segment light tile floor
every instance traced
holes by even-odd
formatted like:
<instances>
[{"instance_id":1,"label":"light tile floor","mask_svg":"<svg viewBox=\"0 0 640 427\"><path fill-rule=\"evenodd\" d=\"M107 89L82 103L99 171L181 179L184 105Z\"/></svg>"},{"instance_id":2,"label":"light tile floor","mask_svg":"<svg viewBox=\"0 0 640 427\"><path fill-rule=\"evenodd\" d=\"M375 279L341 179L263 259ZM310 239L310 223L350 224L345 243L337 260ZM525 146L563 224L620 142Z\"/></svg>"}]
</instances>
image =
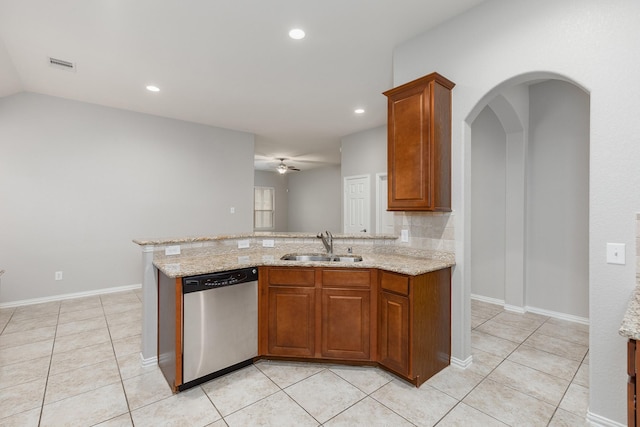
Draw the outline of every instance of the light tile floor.
<instances>
[{"instance_id":1,"label":"light tile floor","mask_svg":"<svg viewBox=\"0 0 640 427\"><path fill-rule=\"evenodd\" d=\"M340 426L584 426L588 400L588 326L530 314L514 314L492 304L472 301L472 348L474 363L466 370L450 366L417 389L378 368L264 361L173 396L158 367L140 367L141 295L138 290L118 293L0 310L0 426L161 426Z\"/></svg>"}]
</instances>

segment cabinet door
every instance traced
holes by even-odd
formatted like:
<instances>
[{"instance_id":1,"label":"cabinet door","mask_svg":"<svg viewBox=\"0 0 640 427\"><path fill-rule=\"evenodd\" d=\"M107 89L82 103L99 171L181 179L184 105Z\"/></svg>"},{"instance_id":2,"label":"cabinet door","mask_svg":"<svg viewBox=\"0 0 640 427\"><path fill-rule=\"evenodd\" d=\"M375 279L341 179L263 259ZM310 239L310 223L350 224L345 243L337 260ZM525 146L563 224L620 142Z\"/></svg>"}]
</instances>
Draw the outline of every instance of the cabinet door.
<instances>
[{"instance_id":1,"label":"cabinet door","mask_svg":"<svg viewBox=\"0 0 640 427\"><path fill-rule=\"evenodd\" d=\"M380 294L379 322L378 326L379 346L379 363L405 376L409 375L409 298L384 291Z\"/></svg>"},{"instance_id":2,"label":"cabinet door","mask_svg":"<svg viewBox=\"0 0 640 427\"><path fill-rule=\"evenodd\" d=\"M357 359L368 360L370 356L370 314L371 294L370 290L332 289L322 289L322 316L321 333L322 357L346 359Z\"/></svg>"},{"instance_id":3,"label":"cabinet door","mask_svg":"<svg viewBox=\"0 0 640 427\"><path fill-rule=\"evenodd\" d=\"M389 198L388 207L392 209L398 207L432 207L431 194L426 184L431 180L430 151L429 137L430 125L428 118L430 105L429 100L429 85L408 89L389 98L388 137L388 172Z\"/></svg>"},{"instance_id":4,"label":"cabinet door","mask_svg":"<svg viewBox=\"0 0 640 427\"><path fill-rule=\"evenodd\" d=\"M182 384L182 353L183 305L182 278L170 278L160 271L158 273L158 344L157 348L158 364L167 381L175 393Z\"/></svg>"},{"instance_id":5,"label":"cabinet door","mask_svg":"<svg viewBox=\"0 0 640 427\"><path fill-rule=\"evenodd\" d=\"M628 427L636 427L636 378L636 341L631 339L628 342L628 351L627 358L628 366L627 370L628 374L627 391L627 405Z\"/></svg>"},{"instance_id":6,"label":"cabinet door","mask_svg":"<svg viewBox=\"0 0 640 427\"><path fill-rule=\"evenodd\" d=\"M426 76L385 92L388 100L388 210L427 211L451 211L450 161L451 155L450 143L451 125L451 97L450 92L455 84L435 72Z\"/></svg>"},{"instance_id":7,"label":"cabinet door","mask_svg":"<svg viewBox=\"0 0 640 427\"><path fill-rule=\"evenodd\" d=\"M627 388L628 400L627 404L628 416L628 425L631 427L640 425L640 412L637 411L637 387L638 371L640 367L640 352L638 348L637 341L630 339L628 342L628 381Z\"/></svg>"},{"instance_id":8,"label":"cabinet door","mask_svg":"<svg viewBox=\"0 0 640 427\"><path fill-rule=\"evenodd\" d=\"M268 294L268 353L275 355L305 357L313 357L315 349L315 289L310 287L269 287Z\"/></svg>"}]
</instances>

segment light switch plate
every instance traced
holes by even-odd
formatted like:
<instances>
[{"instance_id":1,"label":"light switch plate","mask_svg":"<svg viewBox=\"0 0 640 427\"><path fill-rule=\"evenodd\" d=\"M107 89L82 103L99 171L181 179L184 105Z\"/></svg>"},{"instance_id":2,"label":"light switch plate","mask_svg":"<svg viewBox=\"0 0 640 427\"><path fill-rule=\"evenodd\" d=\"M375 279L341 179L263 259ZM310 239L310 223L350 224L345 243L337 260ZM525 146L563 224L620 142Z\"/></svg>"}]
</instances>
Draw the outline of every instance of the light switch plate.
<instances>
[{"instance_id":1,"label":"light switch plate","mask_svg":"<svg viewBox=\"0 0 640 427\"><path fill-rule=\"evenodd\" d=\"M401 229L401 242L408 242L409 240L409 232L407 229L403 229L402 231Z\"/></svg>"},{"instance_id":2,"label":"light switch plate","mask_svg":"<svg viewBox=\"0 0 640 427\"><path fill-rule=\"evenodd\" d=\"M180 253L180 246L178 245L175 245L171 246L167 246L165 249L165 255L179 255Z\"/></svg>"},{"instance_id":3,"label":"light switch plate","mask_svg":"<svg viewBox=\"0 0 640 427\"><path fill-rule=\"evenodd\" d=\"M238 240L238 248L241 249L249 248L250 246L250 241L248 240Z\"/></svg>"},{"instance_id":4,"label":"light switch plate","mask_svg":"<svg viewBox=\"0 0 640 427\"><path fill-rule=\"evenodd\" d=\"M607 263L612 264L620 264L622 265L626 264L625 255L625 244L617 243L607 243Z\"/></svg>"}]
</instances>

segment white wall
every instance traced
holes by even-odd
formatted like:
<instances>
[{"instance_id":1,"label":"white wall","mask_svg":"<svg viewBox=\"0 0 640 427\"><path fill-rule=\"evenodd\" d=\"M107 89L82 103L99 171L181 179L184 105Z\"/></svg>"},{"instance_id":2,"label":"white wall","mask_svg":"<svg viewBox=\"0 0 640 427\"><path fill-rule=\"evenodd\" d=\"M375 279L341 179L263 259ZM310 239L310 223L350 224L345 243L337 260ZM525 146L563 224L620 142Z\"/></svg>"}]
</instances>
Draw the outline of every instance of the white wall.
<instances>
[{"instance_id":1,"label":"white wall","mask_svg":"<svg viewBox=\"0 0 640 427\"><path fill-rule=\"evenodd\" d=\"M264 171L255 171L254 184L256 186L273 187L275 191L275 218L274 231L284 232L288 231L288 179L291 174L281 174L276 172Z\"/></svg>"},{"instance_id":2,"label":"white wall","mask_svg":"<svg viewBox=\"0 0 640 427\"><path fill-rule=\"evenodd\" d=\"M469 290L470 270L468 264L470 222L466 211L470 204L470 151L471 135L469 124L495 94L494 89L504 82L514 85L538 77L546 78L552 76L569 79L586 89L591 98L590 146L589 259L590 313L590 417L624 423L626 416L626 342L617 333L631 293L635 286L635 269L631 262L624 266L605 264L606 242L626 243L629 259L634 259L634 213L640 209L640 122L636 119L640 106L640 86L637 81L640 70L640 28L637 24L640 14L640 2L633 0L542 0L534 2L506 0L491 0L400 46L394 51L394 87L436 70L454 82L452 118L453 206L456 211L456 267L454 271L452 293L452 354L464 360L470 353Z\"/></svg>"},{"instance_id":3,"label":"white wall","mask_svg":"<svg viewBox=\"0 0 640 427\"><path fill-rule=\"evenodd\" d=\"M341 218L342 202L342 187L340 173L340 167L327 167L292 173L289 177L288 218L288 230L294 232L318 232L326 230L336 233L342 232Z\"/></svg>"},{"instance_id":4,"label":"white wall","mask_svg":"<svg viewBox=\"0 0 640 427\"><path fill-rule=\"evenodd\" d=\"M370 229L375 232L376 220L376 173L387 173L387 125L375 128L343 137L341 141L341 170L342 178L350 176L369 175L371 196L370 211L371 215L370 220ZM383 96L380 102L386 102Z\"/></svg>"},{"instance_id":5,"label":"white wall","mask_svg":"<svg viewBox=\"0 0 640 427\"><path fill-rule=\"evenodd\" d=\"M141 283L141 249L131 241L135 238L238 233L252 231L254 135L30 93L21 93L0 99L0 268L5 269L0 290L0 302L10 302ZM63 281L54 281L54 271L63 271ZM235 207L235 214L230 214L230 206Z\"/></svg>"},{"instance_id":6,"label":"white wall","mask_svg":"<svg viewBox=\"0 0 640 427\"><path fill-rule=\"evenodd\" d=\"M505 276L506 202L506 134L496 115L490 107L485 107L472 124L473 139L471 147L471 173L473 177L471 184L471 240L472 244L471 273L471 293L478 295L504 301L505 297Z\"/></svg>"},{"instance_id":7,"label":"white wall","mask_svg":"<svg viewBox=\"0 0 640 427\"><path fill-rule=\"evenodd\" d=\"M531 102L522 112L528 111L527 117L517 117L510 101L515 98L504 93L482 110L471 126L471 293L504 301L515 309L527 308L541 312L551 312L588 319L588 228L589 96L579 88L561 80L549 80L538 84L519 86L531 93L517 98ZM508 274L515 261L506 257L518 252L526 267L526 282ZM522 124L529 129L524 157L520 153ZM509 245L513 234L526 234L526 241L519 238ZM520 295L525 293L524 298L509 302L508 295ZM518 156L506 156L513 147L517 149ZM518 177L526 174L527 180L519 184ZM520 203L508 206L505 202L512 199ZM503 126L513 131L507 135ZM499 116L493 114L493 108L497 108Z\"/></svg>"},{"instance_id":8,"label":"white wall","mask_svg":"<svg viewBox=\"0 0 640 427\"><path fill-rule=\"evenodd\" d=\"M527 194L526 305L585 318L589 317L588 297L589 189L589 96L579 88L566 82L553 80L530 86L530 109L527 172Z\"/></svg>"},{"instance_id":9,"label":"white wall","mask_svg":"<svg viewBox=\"0 0 640 427\"><path fill-rule=\"evenodd\" d=\"M21 82L10 57L2 40L0 40L0 70L3 70L2 77L0 80L0 97L5 96L19 92L21 90L22 86Z\"/></svg>"}]
</instances>

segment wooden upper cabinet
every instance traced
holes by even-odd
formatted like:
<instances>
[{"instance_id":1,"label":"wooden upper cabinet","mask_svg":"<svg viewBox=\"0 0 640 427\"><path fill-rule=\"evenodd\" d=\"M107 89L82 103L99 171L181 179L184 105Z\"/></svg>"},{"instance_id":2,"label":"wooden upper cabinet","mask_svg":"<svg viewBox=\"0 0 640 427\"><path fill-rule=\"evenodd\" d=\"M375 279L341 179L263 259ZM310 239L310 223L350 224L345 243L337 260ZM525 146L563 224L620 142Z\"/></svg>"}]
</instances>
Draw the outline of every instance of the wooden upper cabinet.
<instances>
[{"instance_id":1,"label":"wooden upper cabinet","mask_svg":"<svg viewBox=\"0 0 640 427\"><path fill-rule=\"evenodd\" d=\"M388 99L388 210L405 211L451 211L451 91L455 84L437 73L433 73L385 92Z\"/></svg>"}]
</instances>

